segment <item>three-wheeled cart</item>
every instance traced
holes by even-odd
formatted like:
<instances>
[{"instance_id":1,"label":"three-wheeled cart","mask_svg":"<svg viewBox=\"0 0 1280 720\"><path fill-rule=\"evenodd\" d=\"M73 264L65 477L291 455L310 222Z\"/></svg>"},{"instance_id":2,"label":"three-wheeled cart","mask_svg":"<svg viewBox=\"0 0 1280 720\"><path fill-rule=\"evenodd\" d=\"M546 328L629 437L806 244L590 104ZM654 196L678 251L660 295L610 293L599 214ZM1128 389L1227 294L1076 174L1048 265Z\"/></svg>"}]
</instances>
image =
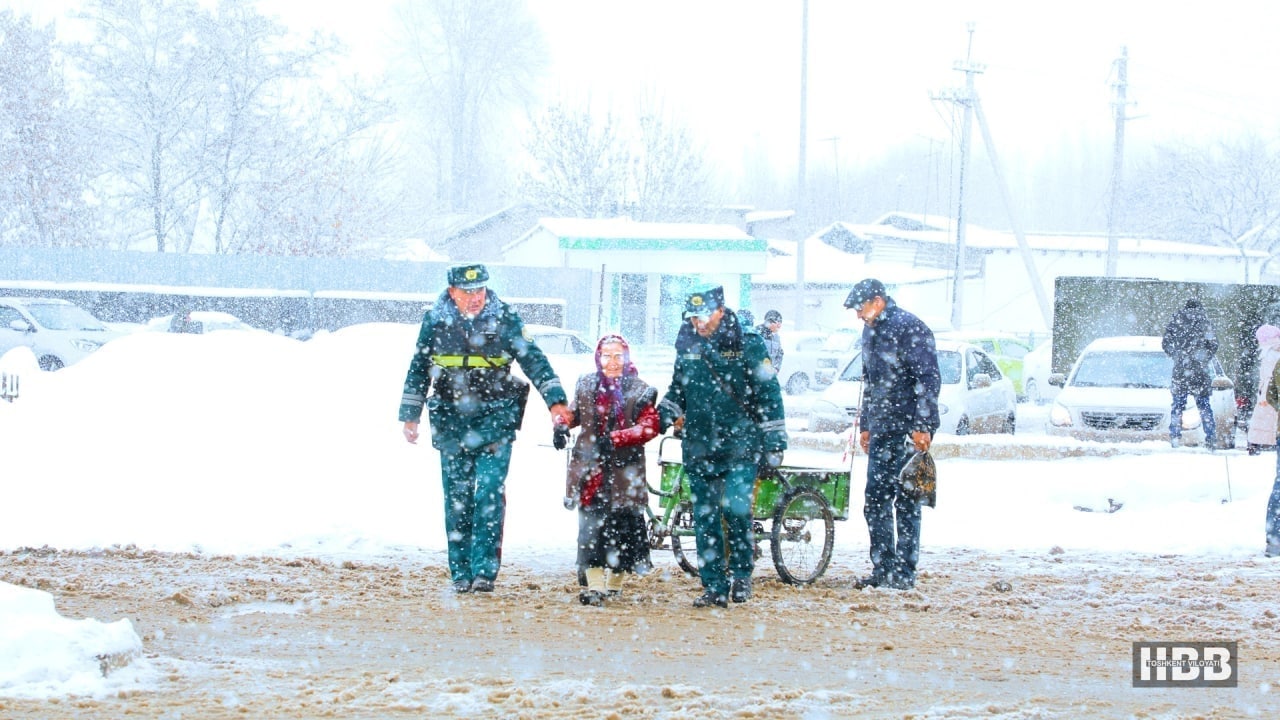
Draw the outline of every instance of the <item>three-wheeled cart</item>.
<instances>
[{"instance_id":1,"label":"three-wheeled cart","mask_svg":"<svg viewBox=\"0 0 1280 720\"><path fill-rule=\"evenodd\" d=\"M763 556L759 543L768 538L774 567L784 582L800 585L813 583L825 572L831 557L834 541L834 521L847 519L850 499L850 469L826 469L782 466L774 473L763 473L756 478L752 509L757 558ZM666 435L659 443L660 488L648 488L657 499L658 511L650 510L650 540L652 549L664 549L668 541L681 570L691 574L697 573L693 512L688 480L678 451L679 439Z\"/></svg>"}]
</instances>

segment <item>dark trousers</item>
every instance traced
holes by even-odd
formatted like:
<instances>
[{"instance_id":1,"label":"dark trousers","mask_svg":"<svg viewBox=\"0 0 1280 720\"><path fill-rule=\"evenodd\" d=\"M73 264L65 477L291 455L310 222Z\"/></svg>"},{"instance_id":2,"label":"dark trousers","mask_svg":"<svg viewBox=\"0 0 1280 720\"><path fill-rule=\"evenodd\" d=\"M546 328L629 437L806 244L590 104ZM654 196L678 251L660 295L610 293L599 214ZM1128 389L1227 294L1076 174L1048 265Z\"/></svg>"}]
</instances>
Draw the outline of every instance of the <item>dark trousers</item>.
<instances>
[{"instance_id":1,"label":"dark trousers","mask_svg":"<svg viewBox=\"0 0 1280 720\"><path fill-rule=\"evenodd\" d=\"M1206 446L1216 443L1216 425L1210 401L1210 394L1207 390L1205 393L1196 395L1196 404L1201 416L1201 421L1204 432ZM1186 406L1187 394L1174 393L1172 397L1170 425L1170 438L1178 438L1181 434L1181 418Z\"/></svg>"},{"instance_id":2,"label":"dark trousers","mask_svg":"<svg viewBox=\"0 0 1280 720\"><path fill-rule=\"evenodd\" d=\"M1273 557L1280 556L1280 450L1277 450L1277 466L1276 475L1268 503L1266 513L1265 527L1267 551ZM1280 437L1276 441L1280 447Z\"/></svg>"},{"instance_id":3,"label":"dark trousers","mask_svg":"<svg viewBox=\"0 0 1280 720\"><path fill-rule=\"evenodd\" d=\"M730 578L750 578L754 568L754 544L752 506L757 466L753 461L716 469L710 474L689 472L690 489L694 515L696 544L700 579L704 590L726 597L729 592ZM728 566L726 570L726 541L728 545Z\"/></svg>"},{"instance_id":4,"label":"dark trousers","mask_svg":"<svg viewBox=\"0 0 1280 720\"><path fill-rule=\"evenodd\" d=\"M469 582L476 577L494 580L499 572L505 512L505 481L511 455L511 444L495 443L475 451L467 450L441 451L444 508L450 573L453 581Z\"/></svg>"},{"instance_id":5,"label":"dark trousers","mask_svg":"<svg viewBox=\"0 0 1280 720\"><path fill-rule=\"evenodd\" d=\"M886 577L892 574L914 583L918 558L921 523L921 507L919 501L904 496L899 485L898 475L914 451L907 432L879 434L873 432L870 437L864 513L868 528L870 544L870 556L875 576Z\"/></svg>"}]
</instances>

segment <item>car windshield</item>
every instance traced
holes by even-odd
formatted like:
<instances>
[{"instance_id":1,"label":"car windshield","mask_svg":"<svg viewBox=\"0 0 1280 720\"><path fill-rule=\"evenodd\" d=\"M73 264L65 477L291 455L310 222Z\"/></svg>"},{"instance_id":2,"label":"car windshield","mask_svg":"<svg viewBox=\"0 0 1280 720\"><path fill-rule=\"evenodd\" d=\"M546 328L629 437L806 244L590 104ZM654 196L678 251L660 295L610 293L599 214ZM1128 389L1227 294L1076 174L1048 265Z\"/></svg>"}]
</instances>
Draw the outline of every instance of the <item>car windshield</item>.
<instances>
[{"instance_id":1,"label":"car windshield","mask_svg":"<svg viewBox=\"0 0 1280 720\"><path fill-rule=\"evenodd\" d=\"M50 330L68 331L107 331L105 325L84 310L76 305L56 304L31 304L26 307L41 325Z\"/></svg>"},{"instance_id":2,"label":"car windshield","mask_svg":"<svg viewBox=\"0 0 1280 720\"><path fill-rule=\"evenodd\" d=\"M937 352L938 361L942 384L956 384L960 382L962 371L961 357L958 352L942 350ZM840 381L849 381L860 382L863 374L861 352L848 363L840 376Z\"/></svg>"},{"instance_id":3,"label":"car windshield","mask_svg":"<svg viewBox=\"0 0 1280 720\"><path fill-rule=\"evenodd\" d=\"M846 329L842 329L834 332L827 338L823 347L824 350L840 353L844 353L852 350L861 339L861 333L857 331Z\"/></svg>"},{"instance_id":4,"label":"car windshield","mask_svg":"<svg viewBox=\"0 0 1280 720\"><path fill-rule=\"evenodd\" d=\"M1088 352L1082 356L1070 384L1075 387L1169 388L1172 369L1172 359L1162 352L1124 351Z\"/></svg>"},{"instance_id":5,"label":"car windshield","mask_svg":"<svg viewBox=\"0 0 1280 720\"><path fill-rule=\"evenodd\" d=\"M838 379L842 381L861 382L863 373L861 353L858 353L846 366Z\"/></svg>"},{"instance_id":6,"label":"car windshield","mask_svg":"<svg viewBox=\"0 0 1280 720\"><path fill-rule=\"evenodd\" d=\"M947 351L943 350L937 352L938 363L942 384L959 384L962 374L962 362L960 353L953 351Z\"/></svg>"}]
</instances>

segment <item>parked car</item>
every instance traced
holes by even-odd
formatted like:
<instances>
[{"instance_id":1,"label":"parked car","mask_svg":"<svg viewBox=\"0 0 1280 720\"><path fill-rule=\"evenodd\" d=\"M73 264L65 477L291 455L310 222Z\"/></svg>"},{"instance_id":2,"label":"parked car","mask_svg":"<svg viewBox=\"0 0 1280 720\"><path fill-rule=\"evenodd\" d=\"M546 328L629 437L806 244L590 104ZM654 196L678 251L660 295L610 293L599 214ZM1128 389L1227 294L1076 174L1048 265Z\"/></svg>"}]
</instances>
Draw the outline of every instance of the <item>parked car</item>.
<instances>
[{"instance_id":1,"label":"parked car","mask_svg":"<svg viewBox=\"0 0 1280 720\"><path fill-rule=\"evenodd\" d=\"M1011 382L1003 376L995 362L982 350L971 344L943 338L935 340L942 383L939 398L940 426L938 432L961 435L980 432L1014 433L1016 428L1016 398ZM811 407L809 431L842 431L855 423L862 398L862 359L859 351L846 363L837 380L821 394Z\"/></svg>"},{"instance_id":2,"label":"parked car","mask_svg":"<svg viewBox=\"0 0 1280 720\"><path fill-rule=\"evenodd\" d=\"M155 318L145 323L143 330L155 332L165 332L201 334L227 330L261 332L266 332L247 323L229 313L218 311L201 311L197 310L179 314L171 314Z\"/></svg>"},{"instance_id":3,"label":"parked car","mask_svg":"<svg viewBox=\"0 0 1280 720\"><path fill-rule=\"evenodd\" d=\"M548 358L568 393L572 393L574 384L580 375L596 371L594 343L589 344L575 332L561 327L536 324L525 324L525 330Z\"/></svg>"},{"instance_id":4,"label":"parked car","mask_svg":"<svg viewBox=\"0 0 1280 720\"><path fill-rule=\"evenodd\" d=\"M786 394L793 395L801 394L817 387L817 379L818 363L828 336L824 332L785 330L780 333L784 353L781 371L777 377Z\"/></svg>"},{"instance_id":5,"label":"parked car","mask_svg":"<svg viewBox=\"0 0 1280 720\"><path fill-rule=\"evenodd\" d=\"M79 361L122 333L111 329L84 309L66 300L50 298L4 297L0 299L0 356L18 346L30 346L42 370L54 371Z\"/></svg>"},{"instance_id":6,"label":"parked car","mask_svg":"<svg viewBox=\"0 0 1280 720\"><path fill-rule=\"evenodd\" d=\"M1168 440L1171 406L1170 388L1172 360L1162 349L1160 336L1123 336L1097 339L1086 346L1068 374L1055 373L1048 382L1062 387L1051 408L1046 429L1049 434L1091 440ZM1234 447L1236 406L1233 381L1226 375L1215 357L1211 363L1212 386L1211 399L1217 430L1217 447ZM1181 419L1182 441L1188 444L1203 444L1205 440L1200 414L1192 399Z\"/></svg>"},{"instance_id":7,"label":"parked car","mask_svg":"<svg viewBox=\"0 0 1280 720\"><path fill-rule=\"evenodd\" d=\"M1042 343L1023 356L1023 376L1024 394L1028 401L1037 404L1044 404L1052 400L1060 390L1059 386L1051 385L1048 381L1052 371L1052 340Z\"/></svg>"},{"instance_id":8,"label":"parked car","mask_svg":"<svg viewBox=\"0 0 1280 720\"><path fill-rule=\"evenodd\" d=\"M855 326L844 326L837 328L829 334L817 360L817 367L815 375L816 387L823 388L831 385L842 372L851 354L855 352L860 344L863 329L860 322Z\"/></svg>"},{"instance_id":9,"label":"parked car","mask_svg":"<svg viewBox=\"0 0 1280 720\"><path fill-rule=\"evenodd\" d=\"M1024 381L1024 358L1032 349L1030 344L1014 335L1002 333L981 333L958 331L939 333L938 337L949 338L971 343L984 351L997 365L1005 377L1009 378L1019 399L1027 397Z\"/></svg>"}]
</instances>

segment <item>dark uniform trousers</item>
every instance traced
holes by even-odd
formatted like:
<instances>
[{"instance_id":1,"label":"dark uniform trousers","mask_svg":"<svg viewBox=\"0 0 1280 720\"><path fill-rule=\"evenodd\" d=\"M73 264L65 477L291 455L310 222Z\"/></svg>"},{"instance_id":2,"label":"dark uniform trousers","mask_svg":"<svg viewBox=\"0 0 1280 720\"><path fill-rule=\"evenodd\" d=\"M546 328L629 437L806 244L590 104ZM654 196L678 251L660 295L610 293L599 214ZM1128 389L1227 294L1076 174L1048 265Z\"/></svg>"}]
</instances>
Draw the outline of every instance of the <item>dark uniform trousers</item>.
<instances>
[{"instance_id":1,"label":"dark uniform trousers","mask_svg":"<svg viewBox=\"0 0 1280 720\"><path fill-rule=\"evenodd\" d=\"M752 529L752 500L757 468L756 463L740 463L718 466L709 474L698 472L698 468L705 468L707 463L694 463L687 467L695 522L695 534L700 579L704 588L717 595L728 596L730 588L725 570L726 558L726 529L728 546L728 575L735 579L750 578L754 567L754 539Z\"/></svg>"},{"instance_id":2,"label":"dark uniform trousers","mask_svg":"<svg viewBox=\"0 0 1280 720\"><path fill-rule=\"evenodd\" d=\"M505 481L511 456L511 444L497 443L475 450L453 449L440 451L449 566L452 579L456 581L469 581L474 578L495 579L499 571L505 512Z\"/></svg>"},{"instance_id":3,"label":"dark uniform trousers","mask_svg":"<svg viewBox=\"0 0 1280 720\"><path fill-rule=\"evenodd\" d=\"M918 558L921 526L921 506L919 501L906 497L901 491L898 476L913 452L909 432L879 433L872 432L869 439L867 484L865 490L864 516L869 530L870 554L876 575L886 575L891 573L904 580L914 582Z\"/></svg>"}]
</instances>

